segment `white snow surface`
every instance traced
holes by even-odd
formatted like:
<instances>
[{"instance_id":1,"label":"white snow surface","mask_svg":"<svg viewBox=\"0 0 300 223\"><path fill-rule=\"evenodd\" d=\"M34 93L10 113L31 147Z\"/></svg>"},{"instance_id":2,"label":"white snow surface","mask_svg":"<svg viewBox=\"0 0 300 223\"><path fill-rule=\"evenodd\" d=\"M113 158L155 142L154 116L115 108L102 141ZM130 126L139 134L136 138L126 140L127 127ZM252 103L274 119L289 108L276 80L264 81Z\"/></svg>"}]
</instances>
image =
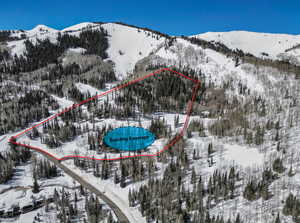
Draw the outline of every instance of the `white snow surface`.
<instances>
[{"instance_id":1,"label":"white snow surface","mask_svg":"<svg viewBox=\"0 0 300 223\"><path fill-rule=\"evenodd\" d=\"M84 23L80 23L66 28L60 31L64 32L73 31L77 31L85 28L95 26L95 24L90 22L82 22Z\"/></svg>"},{"instance_id":2,"label":"white snow surface","mask_svg":"<svg viewBox=\"0 0 300 223\"><path fill-rule=\"evenodd\" d=\"M100 94L104 92L104 91L99 90L89 85L81 83L77 83L75 84L77 88L82 92L80 93L88 93L88 91L91 95L92 96Z\"/></svg>"},{"instance_id":3,"label":"white snow surface","mask_svg":"<svg viewBox=\"0 0 300 223\"><path fill-rule=\"evenodd\" d=\"M110 46L107 52L110 60L112 60L115 64L115 70L116 74L119 79L124 79L127 75L127 73L131 73L133 70L137 61L149 55L149 53L157 48L157 47L166 39L162 37L157 40L157 35L152 33L141 30L140 29L140 33L137 28L134 28L122 25L112 23L108 23L101 26L108 32L109 36L109 44Z\"/></svg>"},{"instance_id":4,"label":"white snow surface","mask_svg":"<svg viewBox=\"0 0 300 223\"><path fill-rule=\"evenodd\" d=\"M46 33L54 33L59 31L57 30L44 25L38 25L31 30L25 31L26 35L30 37L34 36L38 36Z\"/></svg>"},{"instance_id":5,"label":"white snow surface","mask_svg":"<svg viewBox=\"0 0 300 223\"><path fill-rule=\"evenodd\" d=\"M234 144L236 145L224 144L226 150L227 148L227 151L225 153L225 159L233 161L235 165L236 164L239 165L245 168L248 167L250 167L254 165L259 165L263 164L264 158L263 154L259 153L259 151L255 148L249 148Z\"/></svg>"},{"instance_id":6,"label":"white snow surface","mask_svg":"<svg viewBox=\"0 0 300 223\"><path fill-rule=\"evenodd\" d=\"M268 53L271 59L276 59L280 53L285 53L285 50L289 49L299 44L300 44L300 35L277 34L265 33L260 33L244 31L232 31L228 32L208 32L192 36L195 37L210 41L220 42L224 44L228 47L232 49L240 49L244 51L252 54L259 57L263 57L262 53Z\"/></svg>"},{"instance_id":7,"label":"white snow surface","mask_svg":"<svg viewBox=\"0 0 300 223\"><path fill-rule=\"evenodd\" d=\"M94 177L93 174L84 171L75 166L73 162L71 161L65 161L64 164L66 165L83 178L98 189L100 190L115 203L117 204L117 205L126 216L129 220L132 223L146 223L146 219L141 214L137 207L129 207L128 195L129 189L130 187L123 188L123 189L118 186L120 185L115 185L112 179L106 180L102 180L99 178Z\"/></svg>"},{"instance_id":8,"label":"white snow surface","mask_svg":"<svg viewBox=\"0 0 300 223\"><path fill-rule=\"evenodd\" d=\"M151 32L136 28L112 23L98 24L89 22L86 22L71 26L59 31L43 25L37 25L34 29L24 32L29 40L35 43L37 39L44 39L49 38L51 42L55 43L58 33L69 33L67 34L78 36L80 32L86 29L98 29L101 27L108 32L109 47L107 51L109 57L108 60L114 61L116 76L120 79L126 79L127 73L131 73L134 69L136 62L143 58L148 56L151 52L157 49L159 45L165 41L165 38ZM11 50L11 55L20 55L24 54L25 48L24 40L8 41L8 46ZM70 51L81 53L83 51L79 49L70 49Z\"/></svg>"},{"instance_id":9,"label":"white snow surface","mask_svg":"<svg viewBox=\"0 0 300 223\"><path fill-rule=\"evenodd\" d=\"M51 28L44 25L39 25L32 29L33 30L24 31L23 35L24 34L26 35L26 39L21 40L9 41L7 44L8 46L11 50L11 55L15 55L15 54L19 56L23 54L24 54L25 48L25 41L28 40L29 40L34 44L36 43L37 39L43 40L48 38L52 43L56 43L57 41L56 39L59 32L60 31Z\"/></svg>"},{"instance_id":10,"label":"white snow surface","mask_svg":"<svg viewBox=\"0 0 300 223\"><path fill-rule=\"evenodd\" d=\"M221 86L228 81L233 81L237 84L240 82L247 86L253 92L261 95L264 91L263 83L260 79L261 77L254 73L250 73L250 70L245 70L243 66L236 66L235 61L231 58L229 58L222 54L210 49L204 49L198 46L192 44L184 39L178 38L170 48L161 47L155 54L159 58L153 58L153 64L162 64L182 66L186 66L192 68L196 70L200 70L206 75L207 81L210 80L218 86ZM233 89L233 91L236 95L238 89Z\"/></svg>"},{"instance_id":11,"label":"white snow surface","mask_svg":"<svg viewBox=\"0 0 300 223\"><path fill-rule=\"evenodd\" d=\"M69 48L68 51L71 52L76 53L80 53L81 54L86 52L86 49L79 47L75 48Z\"/></svg>"}]
</instances>

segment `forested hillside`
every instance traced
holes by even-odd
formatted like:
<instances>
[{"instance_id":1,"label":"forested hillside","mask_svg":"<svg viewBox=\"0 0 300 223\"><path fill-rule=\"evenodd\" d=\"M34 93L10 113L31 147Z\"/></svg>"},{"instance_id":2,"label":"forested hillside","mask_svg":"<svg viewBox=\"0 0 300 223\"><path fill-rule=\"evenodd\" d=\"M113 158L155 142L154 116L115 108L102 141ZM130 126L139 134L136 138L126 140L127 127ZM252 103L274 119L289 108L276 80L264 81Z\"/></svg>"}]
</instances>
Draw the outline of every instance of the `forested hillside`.
<instances>
[{"instance_id":1,"label":"forested hillside","mask_svg":"<svg viewBox=\"0 0 300 223\"><path fill-rule=\"evenodd\" d=\"M8 202L0 202L0 221L7 222L61 222L118 222L119 214L115 207L131 222L183 223L300 222L300 154L299 150L300 136L299 122L300 118L300 66L287 54L276 56L283 51L296 53L297 45L290 47L296 37L276 36L287 40L284 46L277 44L276 51L260 53L265 39L274 42L273 35L252 34L263 41L250 50L252 41L243 39L242 43L236 42L239 36L235 33L218 35L172 36L154 30L121 23L97 23L80 23L60 31L41 25L31 30L0 31L0 199ZM139 151L123 151L111 148L103 140L106 134L114 129L125 126L140 127L152 132L155 137L153 144ZM88 182L98 193L91 192L83 182ZM112 203L100 199L99 193L108 197ZM38 125L23 135L22 132L34 125ZM18 147L14 142L28 145ZM195 83L200 83L196 90ZM43 121L51 117L51 121Z\"/></svg>"}]
</instances>

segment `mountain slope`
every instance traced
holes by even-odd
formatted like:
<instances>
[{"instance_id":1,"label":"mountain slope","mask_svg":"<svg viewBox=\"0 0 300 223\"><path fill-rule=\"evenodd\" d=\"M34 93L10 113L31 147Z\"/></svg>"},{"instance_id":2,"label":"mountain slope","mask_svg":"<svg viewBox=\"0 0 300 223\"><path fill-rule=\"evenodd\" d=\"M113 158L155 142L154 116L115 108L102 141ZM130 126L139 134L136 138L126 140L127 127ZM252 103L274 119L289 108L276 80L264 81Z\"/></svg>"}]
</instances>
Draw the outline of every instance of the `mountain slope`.
<instances>
[{"instance_id":1,"label":"mountain slope","mask_svg":"<svg viewBox=\"0 0 300 223\"><path fill-rule=\"evenodd\" d=\"M47 38L53 43L56 43L57 34L66 34L78 36L83 30L96 30L102 27L108 34L109 47L107 51L108 59L114 62L116 76L120 79L124 79L127 73L132 73L137 61L147 56L163 42L164 42L166 38L150 31L147 31L129 26L112 23L99 24L86 22L87 23L81 23L64 29L60 31L41 25L37 26L31 30L22 32L17 31L11 35L17 37L21 37L21 34L34 43L39 39L43 40ZM25 39L18 40L10 41L7 44L11 51L11 55L22 55L25 50Z\"/></svg>"},{"instance_id":2,"label":"mountain slope","mask_svg":"<svg viewBox=\"0 0 300 223\"><path fill-rule=\"evenodd\" d=\"M10 149L7 143L12 131L19 131L36 121L43 119L96 94L107 90L131 78L130 73L137 76L168 66L186 75L201 80L201 90L194 103L189 125L182 142L175 145L158 158L148 159L128 159L123 162L105 163L93 163L86 160L67 160L63 161L69 168L80 173L85 179L105 192L107 196L113 197L130 212L138 214L140 222L155 222L165 218L167 222L183 222L183 216L188 217L190 222L203 222L202 218L214 215L229 218L235 222L274 222L274 213L280 213L281 222L292 222L291 216L283 216L282 211L289 193L299 195L300 163L298 147L300 140L300 113L299 100L300 96L299 81L289 64L256 58L284 59L291 54L295 60L299 54L299 48L288 49L298 44L298 36L241 32L199 34L198 38L220 42L232 49L238 48L258 56L252 57L239 52L232 52L220 44L197 43L186 37L169 37L154 31L116 23L86 23L78 24L59 31L40 25L30 31L16 31L10 35L20 38L9 40L7 44L12 53L24 54L24 42L26 38L34 43L39 39L49 38L52 43L56 43L58 34L78 36L85 31L103 29L107 32L109 47L104 49L108 57L102 57L93 51L89 54L82 55L91 45L67 45L57 59L29 71L2 74L0 97L4 103L0 103L0 112L4 135L0 137L0 149L4 152ZM179 104L191 97L186 93L192 88L179 80L167 79L157 79L153 77L153 84L132 85L132 90L119 94L110 94L90 104L87 103L58 119L60 125L39 126L34 134L24 135L20 141L35 146L45 148L48 152L65 156L69 152L91 156L117 156L126 155L107 150L101 144L101 139L108 129L129 125L140 125L146 128L153 125L153 131L163 127L167 136L162 136L153 146L142 152L146 154L152 150L158 150L182 126L186 111L175 112L164 109L165 105ZM150 105L152 101L162 101L157 110L149 110L146 115L140 115L141 110L138 105ZM37 116L41 103L49 113ZM165 92L176 92L175 97L170 100L164 96ZM40 61L46 47L34 57ZM141 93L141 97L133 96L130 91ZM139 114L139 119L130 115L135 113ZM239 212L241 220L234 221ZM119 80L114 79L113 68ZM20 108L24 111L19 113L15 108ZM93 31L86 34L93 37ZM42 92L33 92L37 88Z\"/></svg>"},{"instance_id":3,"label":"mountain slope","mask_svg":"<svg viewBox=\"0 0 300 223\"><path fill-rule=\"evenodd\" d=\"M299 52L292 51L286 52L288 50L300 44L300 35L275 34L265 33L259 33L243 31L233 31L229 32L209 32L201 34L195 35L192 37L200 38L209 41L213 41L222 43L228 47L232 49L239 49L245 52L250 53L258 57L267 57L273 59L283 59L293 55L294 55L298 60L300 56Z\"/></svg>"}]
</instances>

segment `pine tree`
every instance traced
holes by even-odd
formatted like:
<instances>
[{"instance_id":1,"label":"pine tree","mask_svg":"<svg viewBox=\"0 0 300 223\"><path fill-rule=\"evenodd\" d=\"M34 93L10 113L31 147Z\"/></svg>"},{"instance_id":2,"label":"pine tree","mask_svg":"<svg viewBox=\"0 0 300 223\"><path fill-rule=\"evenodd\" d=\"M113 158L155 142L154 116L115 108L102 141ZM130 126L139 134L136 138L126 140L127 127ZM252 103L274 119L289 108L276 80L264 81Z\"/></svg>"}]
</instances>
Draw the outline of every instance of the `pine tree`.
<instances>
[{"instance_id":1,"label":"pine tree","mask_svg":"<svg viewBox=\"0 0 300 223\"><path fill-rule=\"evenodd\" d=\"M129 189L128 198L129 202L129 206L132 207L133 207L133 201L132 196L131 189Z\"/></svg>"},{"instance_id":2,"label":"pine tree","mask_svg":"<svg viewBox=\"0 0 300 223\"><path fill-rule=\"evenodd\" d=\"M194 166L193 166L192 170L191 179L191 184L195 184L196 182L196 174Z\"/></svg>"},{"instance_id":3,"label":"pine tree","mask_svg":"<svg viewBox=\"0 0 300 223\"><path fill-rule=\"evenodd\" d=\"M114 177L114 183L117 184L118 184L120 180L119 181L119 176L117 172L117 170L115 170Z\"/></svg>"},{"instance_id":4,"label":"pine tree","mask_svg":"<svg viewBox=\"0 0 300 223\"><path fill-rule=\"evenodd\" d=\"M33 191L32 189L33 194L34 193L39 193L40 189L39 184L38 185L36 174L34 174Z\"/></svg>"},{"instance_id":5,"label":"pine tree","mask_svg":"<svg viewBox=\"0 0 300 223\"><path fill-rule=\"evenodd\" d=\"M208 156L209 156L214 152L213 149L212 143L209 143L208 148Z\"/></svg>"},{"instance_id":6,"label":"pine tree","mask_svg":"<svg viewBox=\"0 0 300 223\"><path fill-rule=\"evenodd\" d=\"M120 187L122 188L126 187L126 179L123 173L121 176Z\"/></svg>"},{"instance_id":7,"label":"pine tree","mask_svg":"<svg viewBox=\"0 0 300 223\"><path fill-rule=\"evenodd\" d=\"M278 158L277 157L274 161L272 166L274 171L278 172L279 173L283 173L285 169L285 167L283 165L282 159Z\"/></svg>"},{"instance_id":8,"label":"pine tree","mask_svg":"<svg viewBox=\"0 0 300 223\"><path fill-rule=\"evenodd\" d=\"M196 160L196 150L194 148L193 153L193 160Z\"/></svg>"},{"instance_id":9,"label":"pine tree","mask_svg":"<svg viewBox=\"0 0 300 223\"><path fill-rule=\"evenodd\" d=\"M82 185L80 183L80 195L83 196L85 195L85 191Z\"/></svg>"},{"instance_id":10,"label":"pine tree","mask_svg":"<svg viewBox=\"0 0 300 223\"><path fill-rule=\"evenodd\" d=\"M292 166L291 165L288 173L288 176L291 177L295 175L293 172Z\"/></svg>"},{"instance_id":11,"label":"pine tree","mask_svg":"<svg viewBox=\"0 0 300 223\"><path fill-rule=\"evenodd\" d=\"M275 222L276 223L281 223L280 217L278 212L277 214L277 216Z\"/></svg>"},{"instance_id":12,"label":"pine tree","mask_svg":"<svg viewBox=\"0 0 300 223\"><path fill-rule=\"evenodd\" d=\"M270 193L268 188L268 184L264 183L262 183L261 187L260 191L261 189L260 193L261 197L265 200L268 200L270 197Z\"/></svg>"},{"instance_id":13,"label":"pine tree","mask_svg":"<svg viewBox=\"0 0 300 223\"><path fill-rule=\"evenodd\" d=\"M240 216L239 212L238 215L236 217L235 223L241 223Z\"/></svg>"}]
</instances>

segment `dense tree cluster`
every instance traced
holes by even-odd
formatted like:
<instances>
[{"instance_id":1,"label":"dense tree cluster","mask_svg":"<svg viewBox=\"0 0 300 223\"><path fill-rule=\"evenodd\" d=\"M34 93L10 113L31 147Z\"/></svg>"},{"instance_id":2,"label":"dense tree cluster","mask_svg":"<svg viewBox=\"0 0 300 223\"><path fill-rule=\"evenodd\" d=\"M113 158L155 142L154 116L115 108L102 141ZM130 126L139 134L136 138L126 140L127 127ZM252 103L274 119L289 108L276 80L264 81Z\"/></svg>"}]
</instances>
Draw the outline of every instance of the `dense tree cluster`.
<instances>
[{"instance_id":1,"label":"dense tree cluster","mask_svg":"<svg viewBox=\"0 0 300 223\"><path fill-rule=\"evenodd\" d=\"M0 135L8 133L9 131L27 127L30 123L41 120L41 119L46 117L50 115L49 110L53 110L58 109L58 105L56 101L46 93L40 90L31 90L33 91L26 92L24 96L13 98L10 102L2 103L0 105L0 114L1 112L0 121Z\"/></svg>"},{"instance_id":2,"label":"dense tree cluster","mask_svg":"<svg viewBox=\"0 0 300 223\"><path fill-rule=\"evenodd\" d=\"M49 72L43 73L41 77L42 82L43 81L47 80L52 81L57 81L63 79L67 79L68 76L78 76L81 71L79 65L75 63L69 65L63 66L60 64L56 65L49 70Z\"/></svg>"},{"instance_id":3,"label":"dense tree cluster","mask_svg":"<svg viewBox=\"0 0 300 223\"><path fill-rule=\"evenodd\" d=\"M159 138L163 137L164 138L170 136L171 134L170 130L169 130L164 122L164 120L157 119L156 119L153 120L152 118L151 123L149 127L149 131L155 134L156 137Z\"/></svg>"},{"instance_id":4,"label":"dense tree cluster","mask_svg":"<svg viewBox=\"0 0 300 223\"><path fill-rule=\"evenodd\" d=\"M99 30L86 30L80 33L78 37L76 36L71 35L67 34L59 35L57 39L59 43L59 46L63 49L73 48L80 47L86 49L86 54L92 54L99 55L103 59L107 58L107 55L106 50L108 47L107 33L101 26Z\"/></svg>"},{"instance_id":5,"label":"dense tree cluster","mask_svg":"<svg viewBox=\"0 0 300 223\"><path fill-rule=\"evenodd\" d=\"M0 63L3 61L7 61L10 57L10 55L8 51L6 50L0 50Z\"/></svg>"},{"instance_id":6,"label":"dense tree cluster","mask_svg":"<svg viewBox=\"0 0 300 223\"><path fill-rule=\"evenodd\" d=\"M0 184L6 183L8 181L14 176L15 171L15 167L20 164L23 163L27 162L31 157L31 152L27 149L15 146L14 144L11 144L10 148L12 149L9 151L0 153Z\"/></svg>"},{"instance_id":7,"label":"dense tree cluster","mask_svg":"<svg viewBox=\"0 0 300 223\"><path fill-rule=\"evenodd\" d=\"M231 170L229 174L216 171L210 179L207 188L204 184L201 177L197 178L195 174L192 180L193 190L190 190L187 185L184 184L184 177L187 173L184 162L177 160L179 161L172 161L165 170L162 179L151 179L138 190L130 190L129 195L129 202L131 206L139 206L141 212L149 221L172 222L224 222L220 216L211 218L207 210L213 207L213 199L215 204L221 201L220 199L230 199L234 198L234 191L237 174L233 168Z\"/></svg>"},{"instance_id":8,"label":"dense tree cluster","mask_svg":"<svg viewBox=\"0 0 300 223\"><path fill-rule=\"evenodd\" d=\"M217 170L211 175L207 184L203 181L201 176L198 176L194 169L189 168L189 159L185 150L185 145L184 140L181 140L158 158L159 162L164 162L165 158L171 163L165 168L162 179L155 177L155 173L159 170L154 160L150 159L140 159L140 158L124 160L120 160L119 166L112 162L106 161L99 163L94 160L90 161L83 159L74 159L75 165L87 170L91 169L95 176L104 179L108 179L113 177L115 183L120 185L123 188L133 182L149 179L147 183L143 184L138 190L130 190L128 197L130 206L138 206L142 214L146 217L148 221L172 222L224 222L223 216L210 216L208 210L220 202L227 199L232 199L239 195L235 191L237 186L236 182L240 180L239 173L233 167L227 172ZM187 175L190 175L192 189L185 184ZM242 222L238 214L235 222Z\"/></svg>"},{"instance_id":9,"label":"dense tree cluster","mask_svg":"<svg viewBox=\"0 0 300 223\"><path fill-rule=\"evenodd\" d=\"M49 69L49 72L46 72L41 75L41 81L43 81L43 85L48 92L56 95L60 97L68 97L73 99L76 101L81 101L92 96L89 93L85 94L81 93L75 85L76 82L81 82L81 83L90 85L98 89L102 89L105 88L105 84L111 82L115 81L116 79L115 75L113 71L101 71L95 76L89 76L85 74L89 72L89 68L85 69L81 69L77 63L72 63L63 67L61 64L56 65Z\"/></svg>"},{"instance_id":10,"label":"dense tree cluster","mask_svg":"<svg viewBox=\"0 0 300 223\"><path fill-rule=\"evenodd\" d=\"M12 178L14 172L14 168L15 164L12 159L9 159L8 155L1 155L0 153L0 184L6 183L6 182Z\"/></svg>"},{"instance_id":11,"label":"dense tree cluster","mask_svg":"<svg viewBox=\"0 0 300 223\"><path fill-rule=\"evenodd\" d=\"M196 120L192 120L189 125L188 130L188 132L198 132L199 134L199 136L205 136L204 127L204 126L203 122Z\"/></svg>"},{"instance_id":12,"label":"dense tree cluster","mask_svg":"<svg viewBox=\"0 0 300 223\"><path fill-rule=\"evenodd\" d=\"M180 77L175 74L166 71L154 77L148 78L140 82L129 86L121 90L119 95L116 99L116 104L120 106L129 106L130 111L134 111L136 106L137 106L142 113L147 114L152 113L158 111L169 111L184 112L186 106L192 95L193 82Z\"/></svg>"},{"instance_id":13,"label":"dense tree cluster","mask_svg":"<svg viewBox=\"0 0 300 223\"><path fill-rule=\"evenodd\" d=\"M300 221L300 200L295 196L291 193L290 193L286 200L284 205L283 212L284 215L288 215L292 216L293 220L295 223L299 223Z\"/></svg>"},{"instance_id":14,"label":"dense tree cluster","mask_svg":"<svg viewBox=\"0 0 300 223\"><path fill-rule=\"evenodd\" d=\"M48 145L50 147L58 147L62 143L72 141L76 136L80 135L82 131L80 126L76 126L76 125L70 122L66 122L65 124L60 124L57 119L52 120L54 121L44 123L43 126L43 134L41 137L41 142Z\"/></svg>"},{"instance_id":15,"label":"dense tree cluster","mask_svg":"<svg viewBox=\"0 0 300 223\"><path fill-rule=\"evenodd\" d=\"M47 160L43 160L37 159L39 160L35 160L35 161L33 164L33 174L39 178L44 178L48 179L52 178L57 177L59 173L58 174L58 170L56 166L57 165L55 165L51 163Z\"/></svg>"},{"instance_id":16,"label":"dense tree cluster","mask_svg":"<svg viewBox=\"0 0 300 223\"><path fill-rule=\"evenodd\" d=\"M87 212L88 218L90 223L97 223L101 221L105 215L105 212L97 197L96 197L92 195L90 197L86 197L85 208Z\"/></svg>"},{"instance_id":17,"label":"dense tree cluster","mask_svg":"<svg viewBox=\"0 0 300 223\"><path fill-rule=\"evenodd\" d=\"M11 64L3 64L0 71L7 73L17 74L21 72L29 72L46 66L49 64L58 64L58 59L68 48L73 47L81 47L86 49L86 54L93 54L101 56L103 59L107 58L106 50L108 47L107 33L102 29L98 30L87 30L80 33L79 37L71 36L69 34L59 35L57 39L57 43L53 43L48 39L41 40L37 38L36 43L31 42L29 39L24 42L26 50L23 55L18 56L14 54L13 60Z\"/></svg>"},{"instance_id":18,"label":"dense tree cluster","mask_svg":"<svg viewBox=\"0 0 300 223\"><path fill-rule=\"evenodd\" d=\"M243 194L244 198L245 198L250 201L256 200L262 197L264 200L268 200L271 196L271 194L269 190L269 186L274 180L278 178L277 174L275 174L269 169L265 169L263 173L262 178L259 182L255 179L253 179L249 180L244 190Z\"/></svg>"},{"instance_id":19,"label":"dense tree cluster","mask_svg":"<svg viewBox=\"0 0 300 223\"><path fill-rule=\"evenodd\" d=\"M16 36L12 36L11 33L12 35L14 31L6 30L1 30L0 33L0 43L3 42L11 41L16 40L18 40L24 38L24 37L21 33L21 38L20 38Z\"/></svg>"},{"instance_id":20,"label":"dense tree cluster","mask_svg":"<svg viewBox=\"0 0 300 223\"><path fill-rule=\"evenodd\" d=\"M117 223L112 216L111 209L104 208L104 204L100 202L98 198L94 194L90 193L81 186L73 192L75 193L71 193L63 188L59 190L55 188L54 193L54 206L46 205L46 212L50 212L50 208L55 210L58 222L64 223L78 221L93 223L103 222L112 223ZM84 206L82 206L82 201L84 201Z\"/></svg>"},{"instance_id":21,"label":"dense tree cluster","mask_svg":"<svg viewBox=\"0 0 300 223\"><path fill-rule=\"evenodd\" d=\"M58 58L62 53L62 49L59 48L59 46L51 42L49 39L41 40L38 39L34 45L29 39L24 42L26 49L23 55L17 56L16 54L13 58L12 64L10 64L3 66L3 72L7 73L16 74L22 72L26 72L33 71L37 69L45 66L51 63L58 63Z\"/></svg>"}]
</instances>

